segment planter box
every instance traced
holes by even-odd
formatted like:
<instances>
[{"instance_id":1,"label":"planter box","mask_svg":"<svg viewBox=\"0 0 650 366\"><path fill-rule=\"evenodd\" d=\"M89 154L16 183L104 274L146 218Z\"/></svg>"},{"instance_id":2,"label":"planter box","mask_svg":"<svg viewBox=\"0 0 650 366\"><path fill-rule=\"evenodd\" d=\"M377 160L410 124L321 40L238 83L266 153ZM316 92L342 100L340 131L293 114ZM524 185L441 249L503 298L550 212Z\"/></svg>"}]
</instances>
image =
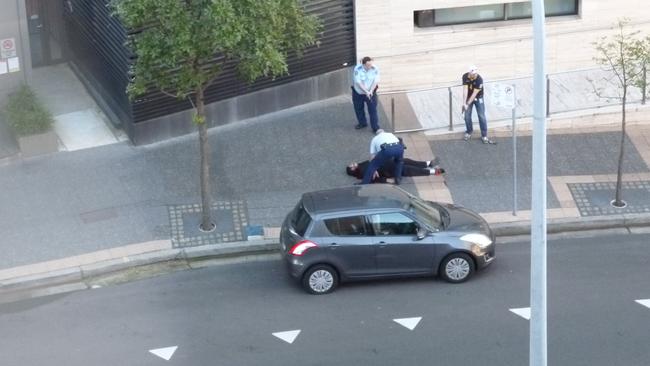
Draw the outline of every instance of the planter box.
<instances>
[{"instance_id":1,"label":"planter box","mask_svg":"<svg viewBox=\"0 0 650 366\"><path fill-rule=\"evenodd\" d=\"M42 134L20 137L18 139L18 143L23 157L30 157L59 151L58 150L58 138L55 132L52 130Z\"/></svg>"}]
</instances>

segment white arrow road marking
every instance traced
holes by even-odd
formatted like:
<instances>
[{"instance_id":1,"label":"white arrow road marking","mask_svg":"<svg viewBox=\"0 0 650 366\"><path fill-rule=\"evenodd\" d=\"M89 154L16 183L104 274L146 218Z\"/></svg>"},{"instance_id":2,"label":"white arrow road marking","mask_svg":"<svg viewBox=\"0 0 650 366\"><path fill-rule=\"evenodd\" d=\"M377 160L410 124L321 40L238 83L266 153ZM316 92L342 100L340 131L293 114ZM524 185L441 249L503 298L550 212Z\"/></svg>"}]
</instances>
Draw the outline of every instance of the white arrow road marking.
<instances>
[{"instance_id":1,"label":"white arrow road marking","mask_svg":"<svg viewBox=\"0 0 650 366\"><path fill-rule=\"evenodd\" d=\"M418 324L422 318L423 317L413 317L411 318L404 318L394 319L392 320L412 331Z\"/></svg>"},{"instance_id":2,"label":"white arrow road marking","mask_svg":"<svg viewBox=\"0 0 650 366\"><path fill-rule=\"evenodd\" d=\"M171 347L161 348L149 350L149 352L167 361L169 361L175 352L177 350L178 346L175 346Z\"/></svg>"},{"instance_id":3,"label":"white arrow road marking","mask_svg":"<svg viewBox=\"0 0 650 366\"><path fill-rule=\"evenodd\" d=\"M650 299L639 299L634 301L646 307L650 308Z\"/></svg>"},{"instance_id":4,"label":"white arrow road marking","mask_svg":"<svg viewBox=\"0 0 650 366\"><path fill-rule=\"evenodd\" d=\"M518 315L527 320L530 320L531 315L531 311L530 307L525 307L527 308L513 308L508 310L514 313L514 314Z\"/></svg>"},{"instance_id":5,"label":"white arrow road marking","mask_svg":"<svg viewBox=\"0 0 650 366\"><path fill-rule=\"evenodd\" d=\"M292 344L295 340L301 331L302 330L291 330L293 331L276 332L271 334L274 336L290 344Z\"/></svg>"}]
</instances>

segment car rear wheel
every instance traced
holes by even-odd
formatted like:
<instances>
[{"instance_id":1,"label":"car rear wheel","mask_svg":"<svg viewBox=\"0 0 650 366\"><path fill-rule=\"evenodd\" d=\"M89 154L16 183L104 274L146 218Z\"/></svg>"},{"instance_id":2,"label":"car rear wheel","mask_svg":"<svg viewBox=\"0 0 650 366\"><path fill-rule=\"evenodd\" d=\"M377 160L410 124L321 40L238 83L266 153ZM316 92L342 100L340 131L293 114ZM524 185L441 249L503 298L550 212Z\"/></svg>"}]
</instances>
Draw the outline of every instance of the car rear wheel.
<instances>
[{"instance_id":1,"label":"car rear wheel","mask_svg":"<svg viewBox=\"0 0 650 366\"><path fill-rule=\"evenodd\" d=\"M316 295L331 293L338 285L338 274L331 266L325 265L316 265L308 270L304 275L302 281L303 288L308 292L312 294L318 294Z\"/></svg>"},{"instance_id":2,"label":"car rear wheel","mask_svg":"<svg viewBox=\"0 0 650 366\"><path fill-rule=\"evenodd\" d=\"M471 277L474 271L474 264L470 256L464 253L452 253L444 259L440 266L439 275L446 281L452 283L460 283L465 281Z\"/></svg>"}]
</instances>

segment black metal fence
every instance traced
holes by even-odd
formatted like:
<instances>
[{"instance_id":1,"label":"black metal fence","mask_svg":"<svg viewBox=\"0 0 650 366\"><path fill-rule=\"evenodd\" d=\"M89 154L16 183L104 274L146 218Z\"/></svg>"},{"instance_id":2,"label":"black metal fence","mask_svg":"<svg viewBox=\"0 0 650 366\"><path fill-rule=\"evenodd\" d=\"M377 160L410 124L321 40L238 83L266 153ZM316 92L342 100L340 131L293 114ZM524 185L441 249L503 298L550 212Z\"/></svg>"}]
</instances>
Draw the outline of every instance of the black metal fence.
<instances>
[{"instance_id":1,"label":"black metal fence","mask_svg":"<svg viewBox=\"0 0 650 366\"><path fill-rule=\"evenodd\" d=\"M124 122L131 124L145 121L192 108L189 101L172 98L154 90L133 101L129 101L125 91L128 84L128 66L132 55L125 47L126 32L118 20L112 16L107 0L67 0L61 2L65 8L65 17L71 61L89 82L98 90L101 97L115 114ZM306 0L305 5L307 13L315 15L321 20L323 27L318 46L308 48L301 58L290 56L288 62L289 74L274 80L268 78L262 79L250 85L238 80L235 70L236 62L226 63L220 76L206 91L206 102L210 103L258 90L338 70L355 63L354 0Z\"/></svg>"}]
</instances>

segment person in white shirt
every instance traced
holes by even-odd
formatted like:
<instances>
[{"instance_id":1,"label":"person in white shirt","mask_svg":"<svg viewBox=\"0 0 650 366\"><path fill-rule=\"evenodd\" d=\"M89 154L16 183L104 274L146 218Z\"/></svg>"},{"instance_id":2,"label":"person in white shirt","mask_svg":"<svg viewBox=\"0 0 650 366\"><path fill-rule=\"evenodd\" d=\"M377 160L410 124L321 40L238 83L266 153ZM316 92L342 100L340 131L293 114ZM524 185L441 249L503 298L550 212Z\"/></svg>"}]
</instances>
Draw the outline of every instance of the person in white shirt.
<instances>
[{"instance_id":1,"label":"person in white shirt","mask_svg":"<svg viewBox=\"0 0 650 366\"><path fill-rule=\"evenodd\" d=\"M372 182L373 177L379 168L384 165L384 163L390 160L393 160L395 164L395 170L394 177L396 186L400 184L402 176L404 147L397 137L394 134L386 132L382 129L378 129L376 132L376 136L371 140L370 147L371 161L369 167L365 172L361 184L368 184Z\"/></svg>"},{"instance_id":2,"label":"person in white shirt","mask_svg":"<svg viewBox=\"0 0 650 366\"><path fill-rule=\"evenodd\" d=\"M361 63L354 68L353 77L352 96L354 108L358 123L354 128L359 129L367 127L367 123L364 105L367 105L370 122L373 132L376 132L379 128L377 105L378 104L377 95L378 84L380 80L379 69L373 63L372 58L366 56L361 61Z\"/></svg>"}]
</instances>

